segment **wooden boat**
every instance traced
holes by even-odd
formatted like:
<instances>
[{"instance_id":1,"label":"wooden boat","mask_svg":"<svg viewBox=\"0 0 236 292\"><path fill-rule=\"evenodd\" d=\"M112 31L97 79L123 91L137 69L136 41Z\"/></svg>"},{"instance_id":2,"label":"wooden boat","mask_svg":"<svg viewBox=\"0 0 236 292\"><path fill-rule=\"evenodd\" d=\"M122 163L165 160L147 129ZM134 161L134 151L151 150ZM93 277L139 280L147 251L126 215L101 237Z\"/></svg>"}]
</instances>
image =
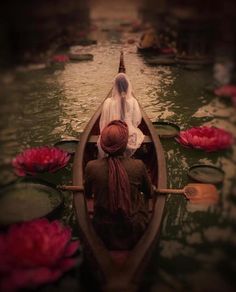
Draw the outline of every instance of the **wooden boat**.
<instances>
[{"instance_id":1,"label":"wooden boat","mask_svg":"<svg viewBox=\"0 0 236 292\"><path fill-rule=\"evenodd\" d=\"M92 225L90 218L92 211L92 202L86 200L82 191L74 192L74 206L78 223L80 237L84 246L85 254L94 268L99 272L99 277L101 291L137 291L145 268L149 261L152 250L156 247L161 229L162 220L165 203L165 195L160 195L150 202L150 221L145 232L134 248L128 251L111 251L107 250L101 239L97 235ZM146 165L151 176L152 184L159 188L166 188L166 165L163 150L158 136L154 127L142 109L142 121L139 128L144 132L145 138L140 150L137 150L136 154L137 158L142 159ZM102 103L86 126L75 154L73 168L73 185L83 185L84 169L88 161L97 158L97 149L96 144L99 133L99 120L102 108ZM119 72L125 72L123 57L123 53L121 53ZM111 89L106 98L111 95Z\"/></svg>"}]
</instances>

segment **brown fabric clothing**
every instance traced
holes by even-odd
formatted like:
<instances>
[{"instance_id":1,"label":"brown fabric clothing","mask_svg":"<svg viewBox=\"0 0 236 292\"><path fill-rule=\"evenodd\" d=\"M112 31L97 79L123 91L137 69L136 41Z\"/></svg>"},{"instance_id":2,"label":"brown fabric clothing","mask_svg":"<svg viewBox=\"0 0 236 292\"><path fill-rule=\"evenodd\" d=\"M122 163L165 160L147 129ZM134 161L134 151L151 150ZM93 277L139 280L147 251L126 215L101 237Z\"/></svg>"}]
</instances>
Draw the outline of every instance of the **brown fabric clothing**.
<instances>
[{"instance_id":1,"label":"brown fabric clothing","mask_svg":"<svg viewBox=\"0 0 236 292\"><path fill-rule=\"evenodd\" d=\"M85 179L84 184L85 194L88 198L94 195L94 216L93 221L95 229L106 245L110 249L129 249L133 247L144 231L148 222L148 199L152 194L152 186L143 161L125 157L119 157L119 158L127 173L129 178L131 193L131 212L129 217L125 217L120 213L112 214L109 209L108 167L107 158L90 161L87 165L85 171Z\"/></svg>"}]
</instances>

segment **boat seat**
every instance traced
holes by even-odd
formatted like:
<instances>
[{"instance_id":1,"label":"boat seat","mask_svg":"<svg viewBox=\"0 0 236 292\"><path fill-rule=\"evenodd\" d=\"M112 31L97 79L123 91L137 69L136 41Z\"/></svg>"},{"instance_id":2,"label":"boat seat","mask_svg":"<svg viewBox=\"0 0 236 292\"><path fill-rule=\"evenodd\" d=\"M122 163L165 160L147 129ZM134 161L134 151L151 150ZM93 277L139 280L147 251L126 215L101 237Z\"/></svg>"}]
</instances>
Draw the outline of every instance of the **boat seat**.
<instances>
[{"instance_id":1,"label":"boat seat","mask_svg":"<svg viewBox=\"0 0 236 292\"><path fill-rule=\"evenodd\" d=\"M91 135L89 138L88 142L91 143L97 143L99 135ZM151 137L146 135L145 137L144 135L144 139L143 143L150 143L152 142Z\"/></svg>"}]
</instances>

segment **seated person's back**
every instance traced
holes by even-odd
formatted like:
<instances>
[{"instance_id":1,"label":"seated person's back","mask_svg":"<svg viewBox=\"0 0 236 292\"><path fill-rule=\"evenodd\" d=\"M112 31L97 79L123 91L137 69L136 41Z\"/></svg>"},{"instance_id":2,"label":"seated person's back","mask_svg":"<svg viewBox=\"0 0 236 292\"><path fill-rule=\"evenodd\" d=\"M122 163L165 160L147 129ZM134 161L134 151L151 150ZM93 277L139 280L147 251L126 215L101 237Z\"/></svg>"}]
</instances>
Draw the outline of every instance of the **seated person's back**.
<instances>
[{"instance_id":1,"label":"seated person's back","mask_svg":"<svg viewBox=\"0 0 236 292\"><path fill-rule=\"evenodd\" d=\"M101 145L103 149L109 156L105 158L91 161L87 164L85 172L85 192L86 196L90 196L94 193L95 206L93 222L97 233L101 237L105 244L110 249L127 249L132 248L137 241L141 236L146 228L148 221L148 198L151 196L152 188L145 166L141 160L137 160L125 157L122 155L126 147L128 139L128 129L126 124L120 121L112 121L103 131L101 137Z\"/></svg>"}]
</instances>

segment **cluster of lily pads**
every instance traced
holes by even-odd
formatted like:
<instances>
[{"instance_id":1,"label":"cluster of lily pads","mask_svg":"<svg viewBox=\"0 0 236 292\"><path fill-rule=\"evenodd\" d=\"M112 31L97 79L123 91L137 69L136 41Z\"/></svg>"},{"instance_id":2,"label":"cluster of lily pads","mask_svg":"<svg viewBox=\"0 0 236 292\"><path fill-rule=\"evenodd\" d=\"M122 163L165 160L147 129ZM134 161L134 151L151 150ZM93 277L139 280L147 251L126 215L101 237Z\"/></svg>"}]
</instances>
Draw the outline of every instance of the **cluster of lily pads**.
<instances>
[{"instance_id":1,"label":"cluster of lily pads","mask_svg":"<svg viewBox=\"0 0 236 292\"><path fill-rule=\"evenodd\" d=\"M205 151L209 152L226 149L232 146L234 142L233 135L229 132L223 129L212 127L203 126L201 127L194 127L179 133L179 137L176 140L184 146L199 149L205 150ZM236 105L236 85L224 85L215 89L214 90L214 94L221 97L226 97L231 99L234 105Z\"/></svg>"},{"instance_id":2,"label":"cluster of lily pads","mask_svg":"<svg viewBox=\"0 0 236 292\"><path fill-rule=\"evenodd\" d=\"M11 224L6 231L0 233L0 291L16 291L24 289L33 289L44 284L51 283L57 280L66 272L77 265L78 259L75 255L79 247L79 240L72 241L71 228L62 224L59 220L50 221L44 218ZM11 161L17 176L35 176L40 173L49 172L55 172L68 164L71 156L68 152L56 147L43 146L27 149L19 154Z\"/></svg>"},{"instance_id":3,"label":"cluster of lily pads","mask_svg":"<svg viewBox=\"0 0 236 292\"><path fill-rule=\"evenodd\" d=\"M71 53L67 54L58 54L53 56L51 60L52 63L66 63L70 61L89 61L93 60L93 56L94 55L90 54L74 53Z\"/></svg>"}]
</instances>

